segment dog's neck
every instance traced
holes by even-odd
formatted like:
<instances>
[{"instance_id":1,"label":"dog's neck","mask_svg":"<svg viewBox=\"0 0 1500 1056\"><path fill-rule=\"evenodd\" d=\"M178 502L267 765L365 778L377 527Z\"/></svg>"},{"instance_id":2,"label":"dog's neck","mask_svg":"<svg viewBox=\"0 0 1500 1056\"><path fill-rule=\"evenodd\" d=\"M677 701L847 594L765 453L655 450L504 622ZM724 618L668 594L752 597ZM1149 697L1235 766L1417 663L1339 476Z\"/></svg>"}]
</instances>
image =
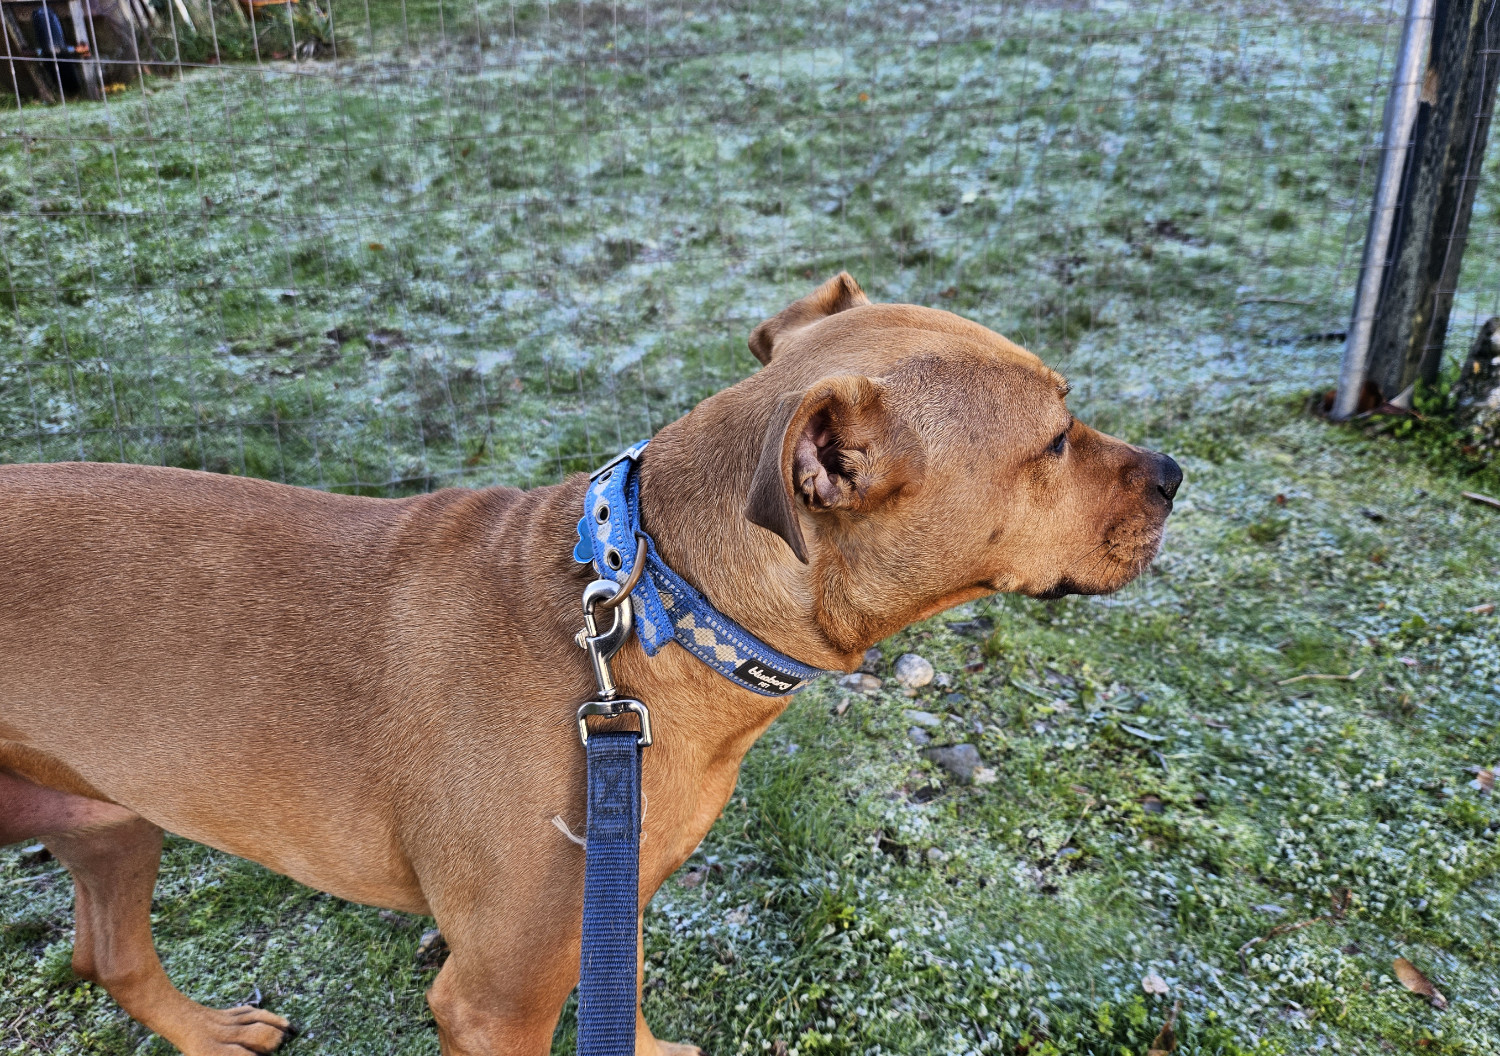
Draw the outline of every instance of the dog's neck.
<instances>
[{"instance_id":1,"label":"dog's neck","mask_svg":"<svg viewBox=\"0 0 1500 1056\"><path fill-rule=\"evenodd\" d=\"M819 619L816 584L812 567L801 563L782 539L748 521L743 511L769 412L752 408L743 400L720 408L713 399L661 431L651 442L641 465L642 521L666 563L698 588L716 608L777 649L801 662L831 670L849 666L849 654L836 648Z\"/></svg>"}]
</instances>

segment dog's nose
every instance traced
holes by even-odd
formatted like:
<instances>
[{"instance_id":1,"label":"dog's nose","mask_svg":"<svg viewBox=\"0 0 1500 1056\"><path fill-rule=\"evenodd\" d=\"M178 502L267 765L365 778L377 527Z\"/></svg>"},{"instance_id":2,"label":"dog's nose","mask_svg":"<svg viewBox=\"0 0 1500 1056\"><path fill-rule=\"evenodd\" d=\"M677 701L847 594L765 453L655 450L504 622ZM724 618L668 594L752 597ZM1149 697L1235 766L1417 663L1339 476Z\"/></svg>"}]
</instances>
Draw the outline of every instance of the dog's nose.
<instances>
[{"instance_id":1,"label":"dog's nose","mask_svg":"<svg viewBox=\"0 0 1500 1056\"><path fill-rule=\"evenodd\" d=\"M1183 479L1183 474L1178 464L1169 456L1162 454L1158 454L1158 490L1168 502L1172 501Z\"/></svg>"}]
</instances>

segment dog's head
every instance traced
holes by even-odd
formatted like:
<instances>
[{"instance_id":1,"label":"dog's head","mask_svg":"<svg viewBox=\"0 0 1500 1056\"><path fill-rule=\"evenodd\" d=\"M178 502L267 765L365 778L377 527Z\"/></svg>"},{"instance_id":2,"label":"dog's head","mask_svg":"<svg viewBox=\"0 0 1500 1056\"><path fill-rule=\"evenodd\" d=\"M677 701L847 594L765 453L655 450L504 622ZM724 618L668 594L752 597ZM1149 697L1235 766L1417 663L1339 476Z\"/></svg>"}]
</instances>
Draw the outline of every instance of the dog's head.
<instances>
[{"instance_id":1,"label":"dog's head","mask_svg":"<svg viewBox=\"0 0 1500 1056\"><path fill-rule=\"evenodd\" d=\"M750 521L779 536L815 577L820 621L835 647L852 652L934 612L994 591L1019 592L1036 598L1111 592L1137 577L1156 555L1182 474L1174 460L1107 436L1074 419L1066 406L1067 382L1032 354L991 331L947 312L907 305L872 305L849 275L842 273L754 330L749 347L765 366L752 380L760 398L776 400L744 511Z\"/></svg>"}]
</instances>

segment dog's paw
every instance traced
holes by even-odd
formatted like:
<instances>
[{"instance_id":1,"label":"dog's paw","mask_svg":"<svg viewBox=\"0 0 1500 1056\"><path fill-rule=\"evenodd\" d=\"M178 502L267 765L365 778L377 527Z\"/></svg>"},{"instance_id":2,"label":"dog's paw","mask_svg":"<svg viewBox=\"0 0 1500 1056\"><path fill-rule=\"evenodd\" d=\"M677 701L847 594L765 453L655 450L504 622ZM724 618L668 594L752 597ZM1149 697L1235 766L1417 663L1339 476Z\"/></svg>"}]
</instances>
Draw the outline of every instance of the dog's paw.
<instances>
[{"instance_id":1,"label":"dog's paw","mask_svg":"<svg viewBox=\"0 0 1500 1056\"><path fill-rule=\"evenodd\" d=\"M239 1006L225 1010L204 1010L208 1013L206 1027L190 1049L183 1049L192 1056L243 1056L270 1053L282 1044L293 1030L289 1021L266 1010L249 1006Z\"/></svg>"},{"instance_id":2,"label":"dog's paw","mask_svg":"<svg viewBox=\"0 0 1500 1056\"><path fill-rule=\"evenodd\" d=\"M671 1043L657 1040L657 1056L704 1056L703 1051L697 1046L690 1044Z\"/></svg>"}]
</instances>

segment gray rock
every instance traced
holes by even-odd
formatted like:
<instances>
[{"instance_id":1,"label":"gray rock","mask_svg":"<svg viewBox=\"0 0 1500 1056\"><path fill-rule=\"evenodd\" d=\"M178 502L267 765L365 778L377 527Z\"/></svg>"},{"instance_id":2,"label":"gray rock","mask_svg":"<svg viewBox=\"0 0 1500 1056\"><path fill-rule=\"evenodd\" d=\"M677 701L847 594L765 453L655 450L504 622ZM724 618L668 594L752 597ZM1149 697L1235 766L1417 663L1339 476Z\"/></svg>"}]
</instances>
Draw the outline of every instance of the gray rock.
<instances>
[{"instance_id":1,"label":"gray rock","mask_svg":"<svg viewBox=\"0 0 1500 1056\"><path fill-rule=\"evenodd\" d=\"M839 687L846 690L869 693L879 690L882 685L882 681L871 674L860 672L843 676L838 681Z\"/></svg>"},{"instance_id":2,"label":"gray rock","mask_svg":"<svg viewBox=\"0 0 1500 1056\"><path fill-rule=\"evenodd\" d=\"M896 662L894 669L895 680L904 687L915 689L925 686L932 682L935 675L933 665L926 659L914 653L908 653L901 656Z\"/></svg>"},{"instance_id":3,"label":"gray rock","mask_svg":"<svg viewBox=\"0 0 1500 1056\"><path fill-rule=\"evenodd\" d=\"M941 725L942 721L938 716L929 712L916 710L903 710L903 716L906 721L922 726L935 728Z\"/></svg>"},{"instance_id":4,"label":"gray rock","mask_svg":"<svg viewBox=\"0 0 1500 1056\"><path fill-rule=\"evenodd\" d=\"M974 745L966 743L952 746L924 748L922 754L925 758L942 768L958 783L967 784L972 783L976 769L981 767L983 761Z\"/></svg>"},{"instance_id":5,"label":"gray rock","mask_svg":"<svg viewBox=\"0 0 1500 1056\"><path fill-rule=\"evenodd\" d=\"M883 655L879 649L873 647L865 652L859 670L873 675L883 663Z\"/></svg>"},{"instance_id":6,"label":"gray rock","mask_svg":"<svg viewBox=\"0 0 1500 1056\"><path fill-rule=\"evenodd\" d=\"M920 727L914 725L908 732L909 739L916 745L926 745L930 743L931 737L927 732Z\"/></svg>"}]
</instances>

